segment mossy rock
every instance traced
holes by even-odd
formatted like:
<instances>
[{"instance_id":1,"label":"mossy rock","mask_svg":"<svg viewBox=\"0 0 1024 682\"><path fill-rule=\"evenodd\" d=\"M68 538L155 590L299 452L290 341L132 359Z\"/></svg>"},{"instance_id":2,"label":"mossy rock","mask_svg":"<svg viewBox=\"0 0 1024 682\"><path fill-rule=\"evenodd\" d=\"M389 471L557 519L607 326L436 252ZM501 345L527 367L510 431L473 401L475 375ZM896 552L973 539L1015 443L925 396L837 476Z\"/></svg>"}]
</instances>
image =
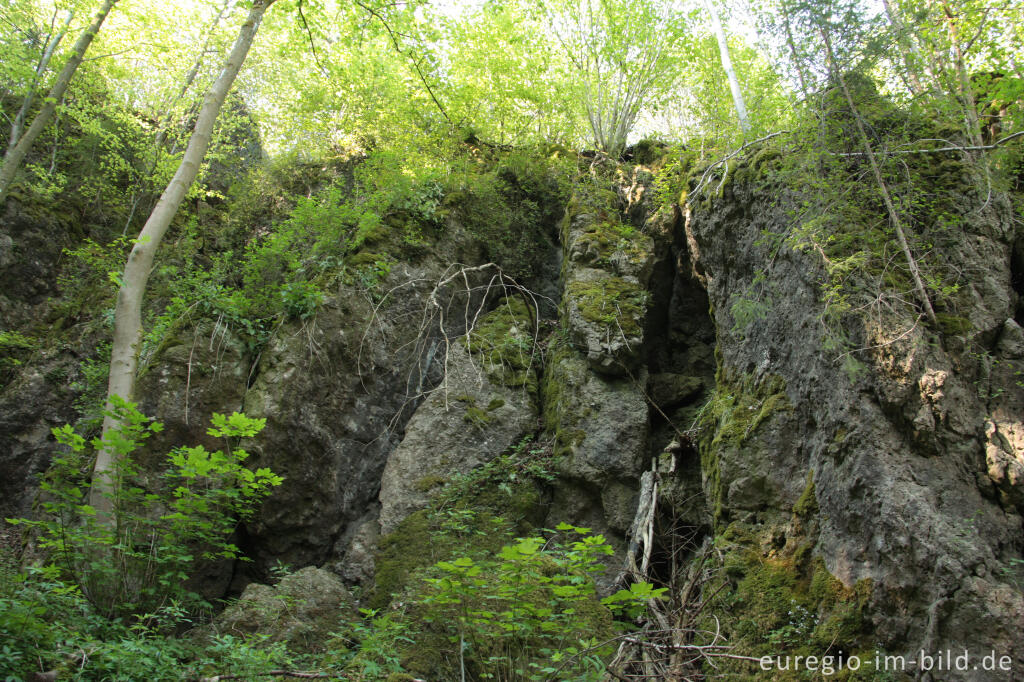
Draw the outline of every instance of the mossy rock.
<instances>
[{"instance_id":1,"label":"mossy rock","mask_svg":"<svg viewBox=\"0 0 1024 682\"><path fill-rule=\"evenodd\" d=\"M808 473L807 483L803 492L793 507L793 513L802 517L808 517L817 513L819 509L816 497L813 471Z\"/></svg>"},{"instance_id":2,"label":"mossy rock","mask_svg":"<svg viewBox=\"0 0 1024 682\"><path fill-rule=\"evenodd\" d=\"M461 552L470 555L497 551L506 537L516 533L525 533L543 521L545 512L540 489L529 477L519 477L511 484L503 480L483 478L471 475L455 481L437 476L426 476L416 483L428 491L437 491L430 507L414 512L404 519L393 532L382 537L378 545L374 583L369 592L369 608L383 608L391 601L392 595L401 593L415 578L416 571ZM456 525L450 521L454 518L460 519Z\"/></svg>"},{"instance_id":3,"label":"mossy rock","mask_svg":"<svg viewBox=\"0 0 1024 682\"><path fill-rule=\"evenodd\" d=\"M567 295L578 310L583 319L600 327L598 331L599 336L607 334L612 337L624 336L628 339L641 336L646 315L649 293L637 283L615 276L609 276L586 281L577 280L570 283L567 289Z\"/></svg>"},{"instance_id":4,"label":"mossy rock","mask_svg":"<svg viewBox=\"0 0 1024 682\"><path fill-rule=\"evenodd\" d=\"M947 313L937 313L936 316L939 328L945 336L963 336L969 334L973 329L973 325L967 317L959 316Z\"/></svg>"},{"instance_id":5,"label":"mossy rock","mask_svg":"<svg viewBox=\"0 0 1024 682\"><path fill-rule=\"evenodd\" d=\"M524 387L531 393L536 393L537 385L535 366L540 360L534 333L536 325L534 311L520 296L502 298L495 309L482 317L467 336L462 337L461 342L473 355L483 360L488 378L495 383L511 387ZM483 412L478 416L486 422L488 416ZM488 411L498 408L489 406Z\"/></svg>"},{"instance_id":6,"label":"mossy rock","mask_svg":"<svg viewBox=\"0 0 1024 682\"><path fill-rule=\"evenodd\" d=\"M711 611L720 621L723 633L729 640L735 653L748 656L820 656L825 652L855 652L872 650L870 623L865 613L873 589L868 579L848 587L831 574L820 557L814 557L810 542L793 542L780 552L763 548L773 543L765 540L773 530L733 523L717 536L716 543L723 551L721 579L713 588L721 590L711 604ZM726 663L724 672L730 680L730 672L740 679L749 669L740 664ZM798 675L776 671L772 679L817 679L802 672ZM846 672L832 679L849 679Z\"/></svg>"},{"instance_id":7,"label":"mossy rock","mask_svg":"<svg viewBox=\"0 0 1024 682\"><path fill-rule=\"evenodd\" d=\"M360 251L347 259L347 264L357 268L363 266L374 265L379 262L390 262L390 257L385 253L380 253L365 251Z\"/></svg>"},{"instance_id":8,"label":"mossy rock","mask_svg":"<svg viewBox=\"0 0 1024 682\"><path fill-rule=\"evenodd\" d=\"M404 617L412 626L408 642L399 644L401 665L407 671L421 678L446 680L460 678L460 666L464 665L469 679L484 679L485 667L494 668L494 661L511 660L526 668L530 654L540 654L552 645L541 628L530 632L523 628L520 636L480 638L479 634L488 622L534 622L558 623L567 629L564 640L572 644L586 637L608 642L615 633L613 617L595 592L570 601L555 599L553 590L567 585L549 580L565 571L565 565L542 553L535 553L527 571L506 576L506 582L496 578L500 571L499 549L481 552L477 546L456 549L448 560L469 560L484 571L478 574L477 585L491 584L493 590L463 592L459 603L424 601L437 591L435 580L450 575L431 565L416 575L427 580L410 584L400 598L404 606ZM457 621L461 614L473 614L476 620L469 630L478 628L476 637L460 661ZM504 541L503 545L516 545L516 540L509 534L491 533ZM554 607L564 618L559 621L543 612ZM581 571L576 577L582 582L590 581L589 577ZM514 575L514 598L507 589ZM517 610L518 616L501 608L510 606ZM609 655L615 650L613 645L601 653ZM569 590L578 589L579 583L573 582Z\"/></svg>"},{"instance_id":9,"label":"mossy rock","mask_svg":"<svg viewBox=\"0 0 1024 682\"><path fill-rule=\"evenodd\" d=\"M785 382L780 376L771 376L758 380L751 375L735 375L721 367L718 373L715 390L705 407L699 425L702 435L698 443L702 469L715 518L721 517L724 494L719 457L723 449L730 449L739 447L756 432L759 427L781 412L791 412L792 408L785 391Z\"/></svg>"},{"instance_id":10,"label":"mossy rock","mask_svg":"<svg viewBox=\"0 0 1024 682\"><path fill-rule=\"evenodd\" d=\"M620 276L634 276L647 277L654 247L653 242L649 236L632 227L617 220L595 220L584 227L571 243L569 249L569 257L572 262L613 271Z\"/></svg>"}]
</instances>

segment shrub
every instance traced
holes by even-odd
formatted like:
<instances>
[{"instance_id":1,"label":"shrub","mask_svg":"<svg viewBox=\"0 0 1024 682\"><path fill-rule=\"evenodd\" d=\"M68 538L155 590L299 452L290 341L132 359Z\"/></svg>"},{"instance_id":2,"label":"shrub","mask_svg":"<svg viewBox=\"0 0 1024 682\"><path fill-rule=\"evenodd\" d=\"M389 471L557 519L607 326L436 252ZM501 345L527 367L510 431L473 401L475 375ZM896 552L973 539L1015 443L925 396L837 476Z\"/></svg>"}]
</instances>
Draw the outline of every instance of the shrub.
<instances>
[{"instance_id":1,"label":"shrub","mask_svg":"<svg viewBox=\"0 0 1024 682\"><path fill-rule=\"evenodd\" d=\"M477 561L465 556L436 563L433 575L426 578L429 588L418 603L424 608L423 619L442 627L456 650L452 653L463 670L470 668L478 679L543 680L556 678L580 680L602 679L604 668L603 658L613 653L611 612L634 612L665 591L640 582L598 602L593 579L606 569L601 559L613 553L602 535L591 535L590 530L562 523L552 538L534 537L517 539L491 557Z\"/></svg>"},{"instance_id":2,"label":"shrub","mask_svg":"<svg viewBox=\"0 0 1024 682\"><path fill-rule=\"evenodd\" d=\"M261 499L283 480L266 468L251 470L242 465L249 454L236 447L238 439L257 435L266 422L237 413L227 416L214 414L208 434L227 441L226 451L209 452L202 446L175 448L167 457L167 470L149 477L137 468L131 457L151 434L161 432L162 424L142 415L132 403L115 398L113 410L105 413L122 425L103 439L93 439L94 448L109 448L115 453L109 514L103 514L87 503L88 482L83 471L90 464L85 440L68 425L52 430L59 443L68 447L68 452L55 458L41 485L45 518L8 520L40 531L40 547L50 551L53 564L60 567L61 578L78 586L86 599L105 617L132 616L153 612L174 600L195 600L184 588L188 568L198 554L204 558L238 558L238 548L228 540L237 520L251 514Z\"/></svg>"}]
</instances>

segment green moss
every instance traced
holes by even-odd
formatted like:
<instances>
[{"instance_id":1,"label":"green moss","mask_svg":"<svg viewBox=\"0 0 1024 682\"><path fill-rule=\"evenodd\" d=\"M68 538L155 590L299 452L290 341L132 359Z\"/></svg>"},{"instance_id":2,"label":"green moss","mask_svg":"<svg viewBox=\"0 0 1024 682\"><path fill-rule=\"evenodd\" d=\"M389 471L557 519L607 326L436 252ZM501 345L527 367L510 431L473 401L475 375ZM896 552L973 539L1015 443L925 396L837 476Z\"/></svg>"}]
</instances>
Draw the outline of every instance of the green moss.
<instances>
[{"instance_id":1,"label":"green moss","mask_svg":"<svg viewBox=\"0 0 1024 682\"><path fill-rule=\"evenodd\" d=\"M792 411L791 406L785 392L785 382L780 376L770 376L758 382L752 375L735 376L721 367L716 380L716 387L709 402L705 405L699 425L702 435L697 446L701 457L702 471L707 482L706 488L715 518L721 518L724 492L721 477L719 456L722 449L740 447L764 423L770 420L776 413Z\"/></svg>"},{"instance_id":2,"label":"green moss","mask_svg":"<svg viewBox=\"0 0 1024 682\"><path fill-rule=\"evenodd\" d=\"M936 316L939 327L944 335L949 336L960 336L968 334L973 328L973 325L968 318L947 313L937 313Z\"/></svg>"},{"instance_id":3,"label":"green moss","mask_svg":"<svg viewBox=\"0 0 1024 682\"><path fill-rule=\"evenodd\" d=\"M524 387L531 393L537 393L537 381L534 365L539 358L533 335L535 320L532 309L521 297L510 297L501 300L496 309L481 318L471 332L462 338L463 345L472 353L484 361L488 378L497 383L512 387Z\"/></svg>"},{"instance_id":4,"label":"green moss","mask_svg":"<svg viewBox=\"0 0 1024 682\"><path fill-rule=\"evenodd\" d=\"M765 166L776 159L781 158L782 152L780 148L772 146L765 146L754 154L749 162L749 166L756 174L761 175L768 169Z\"/></svg>"},{"instance_id":5,"label":"green moss","mask_svg":"<svg viewBox=\"0 0 1024 682\"><path fill-rule=\"evenodd\" d=\"M360 251L347 259L347 264L354 267L358 267L376 264L378 262L388 262L389 256L385 253L379 253Z\"/></svg>"},{"instance_id":6,"label":"green moss","mask_svg":"<svg viewBox=\"0 0 1024 682\"><path fill-rule=\"evenodd\" d=\"M615 276L609 276L590 281L575 281L570 283L567 289L567 293L585 320L606 327L609 335L616 337L623 335L630 338L642 335L643 325L647 310L648 292L637 283Z\"/></svg>"},{"instance_id":7,"label":"green moss","mask_svg":"<svg viewBox=\"0 0 1024 682\"><path fill-rule=\"evenodd\" d=\"M806 517L818 513L818 503L816 498L813 471L808 472L807 483L803 492L793 507L793 512L798 516Z\"/></svg>"},{"instance_id":8,"label":"green moss","mask_svg":"<svg viewBox=\"0 0 1024 682\"><path fill-rule=\"evenodd\" d=\"M23 364L34 351L40 348L40 342L33 338L24 335L16 331L0 331L0 388L5 385L8 374L17 367Z\"/></svg>"},{"instance_id":9,"label":"green moss","mask_svg":"<svg viewBox=\"0 0 1024 682\"><path fill-rule=\"evenodd\" d=\"M576 239L574 245L574 254L585 255L589 262L602 266L611 265L613 256L619 254L624 255L629 262L635 266L639 266L649 258L654 246L651 238L629 225L622 223L616 215L613 220L595 220L589 223L584 230Z\"/></svg>"},{"instance_id":10,"label":"green moss","mask_svg":"<svg viewBox=\"0 0 1024 682\"><path fill-rule=\"evenodd\" d=\"M416 569L430 564L434 556L433 544L431 540L431 520L427 509L412 514L403 521L395 531L381 538L376 557L376 569L373 586L368 601L370 608L382 608L390 602L392 594L399 592L408 581L411 573Z\"/></svg>"},{"instance_id":11,"label":"green moss","mask_svg":"<svg viewBox=\"0 0 1024 682\"><path fill-rule=\"evenodd\" d=\"M769 545L773 529L732 524L716 537L716 544L723 553L720 592L711 605L712 612L720 621L725 635L737 653L750 656L776 655L793 656L821 655L826 652L867 650L872 644L870 625L864 614L871 594L871 582L864 580L849 588L831 574L821 559L812 555L810 542L792 543L781 551L761 549ZM748 670L737 665L735 673ZM772 679L803 679L782 676Z\"/></svg>"},{"instance_id":12,"label":"green moss","mask_svg":"<svg viewBox=\"0 0 1024 682\"><path fill-rule=\"evenodd\" d=\"M491 399L487 406L487 411L493 411L499 409L505 405L505 400L496 397Z\"/></svg>"},{"instance_id":13,"label":"green moss","mask_svg":"<svg viewBox=\"0 0 1024 682\"><path fill-rule=\"evenodd\" d=\"M447 479L441 476L435 474L426 476L418 480L414 484L414 489L420 492L427 492L446 483Z\"/></svg>"},{"instance_id":14,"label":"green moss","mask_svg":"<svg viewBox=\"0 0 1024 682\"><path fill-rule=\"evenodd\" d=\"M577 427L581 414L575 409L571 391L573 366L577 353L561 333L557 332L549 338L546 359L546 368L542 390L542 422L546 431L553 437L553 451L556 458L565 457L571 455L575 447L584 440L586 433Z\"/></svg>"},{"instance_id":15,"label":"green moss","mask_svg":"<svg viewBox=\"0 0 1024 682\"><path fill-rule=\"evenodd\" d=\"M492 417L484 410L475 406L468 406L462 420L473 425L481 428L487 425L492 421Z\"/></svg>"}]
</instances>

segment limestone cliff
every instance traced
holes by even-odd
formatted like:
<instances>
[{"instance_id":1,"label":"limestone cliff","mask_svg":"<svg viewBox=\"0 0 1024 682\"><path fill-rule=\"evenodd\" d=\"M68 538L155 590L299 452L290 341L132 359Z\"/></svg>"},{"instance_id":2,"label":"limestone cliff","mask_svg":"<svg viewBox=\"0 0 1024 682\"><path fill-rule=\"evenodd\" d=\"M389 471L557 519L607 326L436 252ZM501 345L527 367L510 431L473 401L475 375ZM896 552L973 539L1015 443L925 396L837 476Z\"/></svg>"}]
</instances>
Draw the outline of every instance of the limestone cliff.
<instances>
[{"instance_id":1,"label":"limestone cliff","mask_svg":"<svg viewBox=\"0 0 1024 682\"><path fill-rule=\"evenodd\" d=\"M963 274L940 308L940 326L929 326L905 301L893 302L900 281L877 288L875 303L835 315L834 253L770 240L792 229L794 212L810 195L772 155L754 149L721 168L682 168L683 197L658 195L652 169L611 166L593 171L547 221L538 267L522 283L488 264L487 244L452 212L426 252L392 265L374 291L353 279L334 279L315 315L280 322L257 354L214 318L185 322L158 348L139 385L141 407L169 424L163 445L201 441L209 412L241 410L269 421L252 448L258 462L286 478L255 519L239 529L239 542L257 562L206 579L208 592L237 592L279 560L295 567L318 565L371 592L378 575L378 604L405 587L399 560L422 549L423 512L448 483L534 444L547 476L517 500L515 524L550 527L562 521L594 527L657 582L698 570L708 603L702 618L716 618L738 654L757 656L779 652L868 656L966 649L1012 656L1013 670L1004 674L951 673L933 679L1018 679L1024 675L1022 567L1024 495L1024 338L1020 288L1024 240L1008 194L989 197L964 185L942 215L955 215L957 227L929 237L949 270ZM54 448L47 428L72 418L72 395L56 376L76 361L67 347L57 357L43 353L9 371L0 396L4 513L28 513L32 487ZM33 301L44 293L33 274L20 298ZM725 671L747 680L747 663L732 662ZM603 585L610 588L621 568L616 562Z\"/></svg>"}]
</instances>

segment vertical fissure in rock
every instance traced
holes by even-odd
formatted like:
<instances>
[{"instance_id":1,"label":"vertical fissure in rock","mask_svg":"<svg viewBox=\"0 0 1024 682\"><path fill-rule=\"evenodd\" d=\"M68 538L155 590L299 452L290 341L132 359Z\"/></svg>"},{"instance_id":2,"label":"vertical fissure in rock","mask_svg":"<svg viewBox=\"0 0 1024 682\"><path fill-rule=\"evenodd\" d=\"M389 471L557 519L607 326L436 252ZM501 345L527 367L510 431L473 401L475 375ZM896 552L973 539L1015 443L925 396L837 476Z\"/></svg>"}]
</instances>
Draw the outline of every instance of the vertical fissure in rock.
<instances>
[{"instance_id":1,"label":"vertical fissure in rock","mask_svg":"<svg viewBox=\"0 0 1024 682\"><path fill-rule=\"evenodd\" d=\"M1011 267L1011 285L1017 296L1017 301L1014 318L1018 324L1024 325L1024 239L1019 239L1015 244L1012 254Z\"/></svg>"},{"instance_id":2,"label":"vertical fissure in rock","mask_svg":"<svg viewBox=\"0 0 1024 682\"><path fill-rule=\"evenodd\" d=\"M696 464L696 453L689 439L680 439L679 434L690 429L714 387L716 331L710 313L707 293L702 285L692 274L691 259L682 230L680 216L675 213L670 228L670 241L664 245L664 256L659 258L651 278L650 288L652 304L647 324L649 378L647 392L651 405L651 427L650 454L657 457L673 439L681 442L678 457L682 464Z\"/></svg>"}]
</instances>

